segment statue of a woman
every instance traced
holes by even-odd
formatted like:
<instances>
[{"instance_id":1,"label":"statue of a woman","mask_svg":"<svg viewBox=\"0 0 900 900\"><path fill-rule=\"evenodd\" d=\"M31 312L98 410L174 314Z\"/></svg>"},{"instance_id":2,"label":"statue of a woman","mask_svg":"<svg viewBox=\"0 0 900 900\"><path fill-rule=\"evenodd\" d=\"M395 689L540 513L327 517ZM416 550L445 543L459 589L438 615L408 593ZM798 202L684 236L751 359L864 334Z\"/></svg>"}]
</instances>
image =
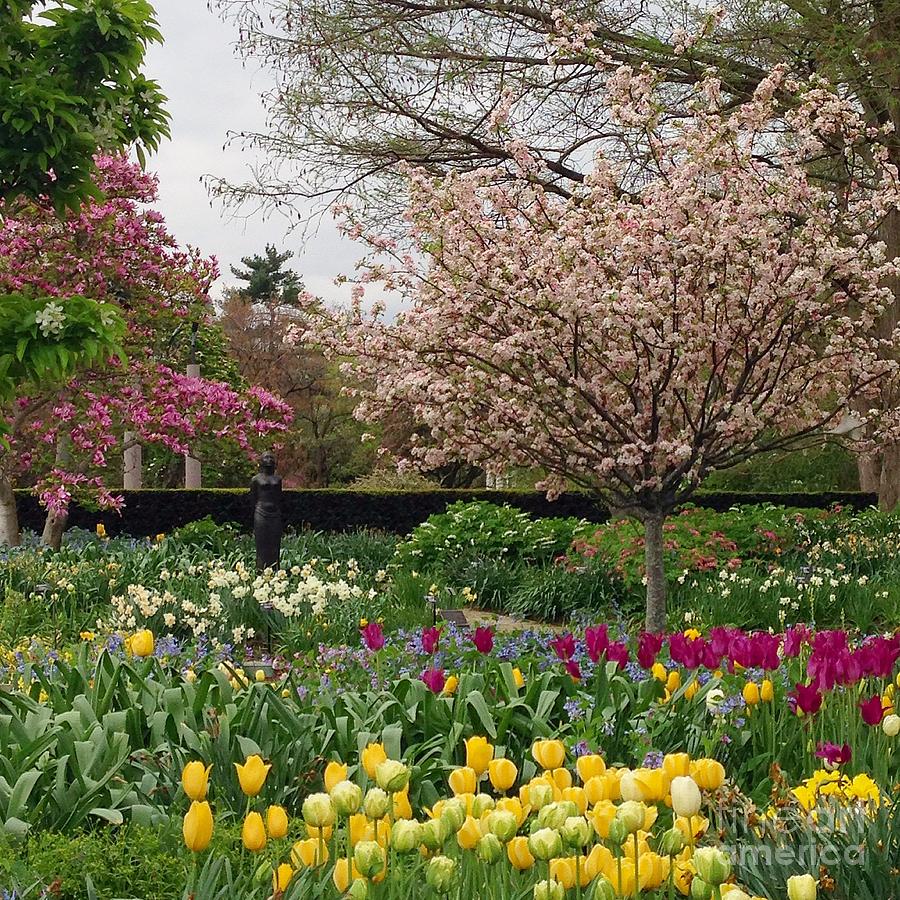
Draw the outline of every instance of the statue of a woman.
<instances>
[{"instance_id":1,"label":"statue of a woman","mask_svg":"<svg viewBox=\"0 0 900 900\"><path fill-rule=\"evenodd\" d=\"M254 532L256 548L256 566L258 571L279 566L282 525L281 509L282 493L282 478L275 473L276 463L274 455L270 452L265 452L260 459L259 471L251 481L250 496L254 506Z\"/></svg>"}]
</instances>

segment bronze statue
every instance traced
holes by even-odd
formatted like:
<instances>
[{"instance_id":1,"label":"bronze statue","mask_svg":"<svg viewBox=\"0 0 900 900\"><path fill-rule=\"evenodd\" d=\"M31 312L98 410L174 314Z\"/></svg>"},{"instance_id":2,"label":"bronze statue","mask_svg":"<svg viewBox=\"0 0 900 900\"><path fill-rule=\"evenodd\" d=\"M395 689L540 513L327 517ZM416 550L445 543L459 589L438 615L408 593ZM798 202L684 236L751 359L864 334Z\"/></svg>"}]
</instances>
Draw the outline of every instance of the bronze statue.
<instances>
[{"instance_id":1,"label":"bronze statue","mask_svg":"<svg viewBox=\"0 0 900 900\"><path fill-rule=\"evenodd\" d=\"M256 566L258 571L279 566L282 529L281 505L282 499L282 478L275 473L276 461L272 452L265 452L260 459L259 471L251 481L250 496L254 504L254 533L256 548Z\"/></svg>"}]
</instances>

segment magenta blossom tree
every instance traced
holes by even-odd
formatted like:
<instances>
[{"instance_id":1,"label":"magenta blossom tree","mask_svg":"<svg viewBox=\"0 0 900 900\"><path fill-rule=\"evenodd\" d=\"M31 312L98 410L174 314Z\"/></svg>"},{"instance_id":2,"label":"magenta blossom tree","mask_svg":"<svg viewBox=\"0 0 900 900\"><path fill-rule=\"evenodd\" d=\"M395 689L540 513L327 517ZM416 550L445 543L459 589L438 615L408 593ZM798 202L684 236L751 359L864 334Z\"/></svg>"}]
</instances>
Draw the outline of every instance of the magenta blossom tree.
<instances>
[{"instance_id":1,"label":"magenta blossom tree","mask_svg":"<svg viewBox=\"0 0 900 900\"><path fill-rule=\"evenodd\" d=\"M102 157L97 160L97 188L102 196L59 218L50 201L10 200L0 215L0 290L40 298L39 327L48 337L64 330L81 309L72 299L84 297L104 303L124 319L123 358L108 358L66 382L48 380L21 385L17 396L0 409L9 432L9 446L0 448L0 543L17 543L18 530L13 487L24 479L36 489L49 515L45 538L57 545L73 498L105 508L118 506L122 499L109 487L107 468L132 442L160 444L177 453L201 455L204 448L229 443L249 453L284 430L291 411L280 399L259 387L240 392L223 383L181 375L172 368L179 338L184 342L194 325L202 325L209 317L208 287L216 274L216 263L191 249L182 250L167 230L161 216L148 206L157 199L157 180L122 157Z\"/></svg>"},{"instance_id":2,"label":"magenta blossom tree","mask_svg":"<svg viewBox=\"0 0 900 900\"><path fill-rule=\"evenodd\" d=\"M854 181L851 189L828 189L811 179L809 166L827 142L842 142L849 173L856 172L856 147L877 153L877 138L842 100L822 85L798 85L777 70L761 84L750 103L727 106L713 77L700 83L683 119L662 119L655 72L622 67L610 76L607 103L625 142L648 149L640 168L601 154L577 195L562 199L540 184L524 146L510 145L522 172L514 185L497 185L487 170L435 181L422 171L412 172L408 254L391 240L369 236L374 255L361 278L403 292L409 303L393 320L363 311L361 282L353 310L323 328L323 339L337 353L353 355L348 367L358 379L359 417L379 421L400 408L430 429L431 443L410 449L412 458L429 469L455 458L496 471L511 465L541 468L547 475L540 485L553 497L572 485L599 492L607 502L645 524L648 631L666 626L663 517L688 498L709 471L735 465L762 451L799 445L837 423L853 399L863 399L893 367L876 359L873 325L889 299L882 280L897 273L874 236L882 219L899 204L897 173L880 155L877 184ZM771 124L778 121L786 133L780 142L771 140ZM366 237L351 220L350 232Z\"/></svg>"}]
</instances>

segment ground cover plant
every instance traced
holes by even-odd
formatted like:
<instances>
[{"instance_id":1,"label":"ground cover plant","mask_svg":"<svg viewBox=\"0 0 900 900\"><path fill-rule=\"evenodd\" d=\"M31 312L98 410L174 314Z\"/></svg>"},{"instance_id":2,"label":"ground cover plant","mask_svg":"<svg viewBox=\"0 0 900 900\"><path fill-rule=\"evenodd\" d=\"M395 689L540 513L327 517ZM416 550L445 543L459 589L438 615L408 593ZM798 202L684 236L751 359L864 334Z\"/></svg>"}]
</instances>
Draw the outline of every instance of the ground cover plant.
<instances>
[{"instance_id":1,"label":"ground cover plant","mask_svg":"<svg viewBox=\"0 0 900 900\"><path fill-rule=\"evenodd\" d=\"M425 524L404 539L368 532L331 536L303 532L286 538L281 571L256 574L249 537L206 521L148 540L74 532L56 554L29 542L5 556L0 659L0 812L5 850L0 882L18 897L209 897L468 896L476 883L497 897L670 896L703 889L703 845L729 853L729 876L710 896L796 897L808 874L840 896L876 896L897 875L888 855L854 863L853 847L898 844L894 786L900 779L897 707L900 648L894 591L898 522L884 513L750 508L720 513L689 509L671 523L671 611L665 634L641 630L639 560L631 535L616 520L599 529L574 520L536 525L518 512L472 504ZM516 598L556 583L568 606L548 607L552 628L536 620L506 632L484 624L462 628L443 621L442 610L460 607L474 617L481 601L467 575L495 566L496 607L512 614ZM314 804L333 804L334 772L372 800L366 819L339 817L320 851ZM408 771L409 783L380 816L371 744ZM703 806L690 830L672 813L674 766L699 784ZM183 820L194 800L185 770L207 772L214 837L202 848L207 811ZM234 768L256 755L269 768L250 805ZM645 804L646 825L620 840L609 822L627 820L631 802ZM467 744L493 747L496 765L474 775ZM515 831L502 841L487 824L497 810L516 814ZM542 742L559 743L566 763L542 769ZM147 856L123 892L129 843ZM552 852L545 862L534 853L534 834L548 828ZM543 781L553 799L532 803L529 792ZM496 553L500 528L510 532L508 554ZM85 861L76 878L63 862L80 854ZM153 881L153 860L167 868L166 879Z\"/></svg>"}]
</instances>

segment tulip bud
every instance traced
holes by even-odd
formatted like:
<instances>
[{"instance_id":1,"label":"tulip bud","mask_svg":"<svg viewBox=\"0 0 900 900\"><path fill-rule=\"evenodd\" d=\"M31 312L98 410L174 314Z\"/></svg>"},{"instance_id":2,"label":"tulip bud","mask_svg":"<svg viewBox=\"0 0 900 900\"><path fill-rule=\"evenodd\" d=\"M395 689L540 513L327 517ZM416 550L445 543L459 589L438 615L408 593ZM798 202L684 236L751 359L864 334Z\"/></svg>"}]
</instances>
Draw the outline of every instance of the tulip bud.
<instances>
[{"instance_id":1,"label":"tulip bud","mask_svg":"<svg viewBox=\"0 0 900 900\"><path fill-rule=\"evenodd\" d=\"M695 876L691 881L690 888L690 895L693 900L710 900L713 896L713 887L699 876Z\"/></svg>"},{"instance_id":2,"label":"tulip bud","mask_svg":"<svg viewBox=\"0 0 900 900\"><path fill-rule=\"evenodd\" d=\"M566 845L572 848L584 848L590 841L592 836L593 830L589 822L582 816L571 816L566 819L561 829L561 836Z\"/></svg>"},{"instance_id":3,"label":"tulip bud","mask_svg":"<svg viewBox=\"0 0 900 900\"><path fill-rule=\"evenodd\" d=\"M489 864L497 863L503 857L503 847L498 837L494 834L488 833L479 840L476 849L478 857L483 861Z\"/></svg>"},{"instance_id":4,"label":"tulip bud","mask_svg":"<svg viewBox=\"0 0 900 900\"><path fill-rule=\"evenodd\" d=\"M544 880L535 884L533 892L533 896L534 900L564 900L565 896L565 891L562 884L554 880Z\"/></svg>"},{"instance_id":5,"label":"tulip bud","mask_svg":"<svg viewBox=\"0 0 900 900\"><path fill-rule=\"evenodd\" d=\"M383 744L379 743L370 743L360 752L360 760L369 779L375 780L377 767L388 758Z\"/></svg>"},{"instance_id":6,"label":"tulip bud","mask_svg":"<svg viewBox=\"0 0 900 900\"><path fill-rule=\"evenodd\" d=\"M361 875L367 878L371 878L382 872L385 867L385 860L383 848L376 841L361 841L354 849L353 862Z\"/></svg>"},{"instance_id":7,"label":"tulip bud","mask_svg":"<svg viewBox=\"0 0 900 900\"><path fill-rule=\"evenodd\" d=\"M209 844L213 830L213 818L209 803L205 801L193 801L190 808L183 821L183 836L186 848L195 853L202 852Z\"/></svg>"},{"instance_id":8,"label":"tulip bud","mask_svg":"<svg viewBox=\"0 0 900 900\"><path fill-rule=\"evenodd\" d=\"M530 783L528 793L530 804L534 809L540 810L553 801L553 790L550 785L542 781Z\"/></svg>"},{"instance_id":9,"label":"tulip bud","mask_svg":"<svg viewBox=\"0 0 900 900\"><path fill-rule=\"evenodd\" d=\"M481 793L475 796L472 806L472 814L475 818L479 818L486 812L493 809L495 805L494 799L488 794Z\"/></svg>"},{"instance_id":10,"label":"tulip bud","mask_svg":"<svg viewBox=\"0 0 900 900\"><path fill-rule=\"evenodd\" d=\"M689 776L678 776L672 780L670 788L673 809L678 816L690 817L698 813L702 804L702 796L696 781Z\"/></svg>"},{"instance_id":11,"label":"tulip bud","mask_svg":"<svg viewBox=\"0 0 900 900\"><path fill-rule=\"evenodd\" d=\"M623 802L618 808L615 819L622 824L628 834L632 834L642 828L645 821L646 811L642 803L633 800Z\"/></svg>"},{"instance_id":12,"label":"tulip bud","mask_svg":"<svg viewBox=\"0 0 900 900\"><path fill-rule=\"evenodd\" d=\"M419 823L413 820L405 819L401 819L392 825L391 836L391 847L396 851L400 853L406 853L418 849L421 842L421 827Z\"/></svg>"},{"instance_id":13,"label":"tulip bud","mask_svg":"<svg viewBox=\"0 0 900 900\"><path fill-rule=\"evenodd\" d=\"M182 784L185 794L193 801L202 801L206 799L209 775L212 766L205 766L199 761L191 761L184 766L182 777Z\"/></svg>"},{"instance_id":14,"label":"tulip bud","mask_svg":"<svg viewBox=\"0 0 900 900\"><path fill-rule=\"evenodd\" d=\"M691 775L701 789L712 791L717 790L725 780L725 770L721 763L712 759L704 758L693 761L691 765Z\"/></svg>"},{"instance_id":15,"label":"tulip bud","mask_svg":"<svg viewBox=\"0 0 900 900\"><path fill-rule=\"evenodd\" d=\"M448 778L448 782L451 789L455 795L466 794L474 794L477 786L477 776L474 770L468 767L459 767L451 772Z\"/></svg>"},{"instance_id":16,"label":"tulip bud","mask_svg":"<svg viewBox=\"0 0 900 900\"><path fill-rule=\"evenodd\" d=\"M386 792L380 788L371 788L366 794L363 803L364 811L368 818L374 820L378 820L382 818L387 814L390 807L390 798Z\"/></svg>"},{"instance_id":17,"label":"tulip bud","mask_svg":"<svg viewBox=\"0 0 900 900\"><path fill-rule=\"evenodd\" d=\"M326 791L330 793L337 784L343 781L347 780L348 770L348 765L338 762L332 761L327 764L324 774L324 783Z\"/></svg>"},{"instance_id":18,"label":"tulip bud","mask_svg":"<svg viewBox=\"0 0 900 900\"><path fill-rule=\"evenodd\" d=\"M721 885L728 879L732 870L731 862L726 853L715 847L704 847L696 850L693 856L693 862L700 879L712 885Z\"/></svg>"},{"instance_id":19,"label":"tulip bud","mask_svg":"<svg viewBox=\"0 0 900 900\"><path fill-rule=\"evenodd\" d=\"M787 882L787 892L789 900L816 900L817 894L817 881L812 875L808 874L791 876Z\"/></svg>"},{"instance_id":20,"label":"tulip bud","mask_svg":"<svg viewBox=\"0 0 900 900\"><path fill-rule=\"evenodd\" d=\"M462 826L467 816L465 802L454 798L445 804L440 817L445 830L445 835L455 834Z\"/></svg>"},{"instance_id":21,"label":"tulip bud","mask_svg":"<svg viewBox=\"0 0 900 900\"><path fill-rule=\"evenodd\" d=\"M685 845L685 839L683 834L679 828L674 826L663 833L660 843L660 852L669 856L674 856L681 852Z\"/></svg>"},{"instance_id":22,"label":"tulip bud","mask_svg":"<svg viewBox=\"0 0 900 900\"><path fill-rule=\"evenodd\" d=\"M486 824L488 832L497 836L501 842L505 843L512 839L516 834L518 830L518 822L515 815L512 812L503 810L495 810L487 817Z\"/></svg>"},{"instance_id":23,"label":"tulip bud","mask_svg":"<svg viewBox=\"0 0 900 900\"><path fill-rule=\"evenodd\" d=\"M136 633L132 636L128 645L133 655L142 658L152 655L154 651L154 637L152 632L146 629Z\"/></svg>"},{"instance_id":24,"label":"tulip bud","mask_svg":"<svg viewBox=\"0 0 900 900\"><path fill-rule=\"evenodd\" d=\"M607 835L609 841L615 845L622 845L630 833L624 823L616 817L609 825Z\"/></svg>"},{"instance_id":25,"label":"tulip bud","mask_svg":"<svg viewBox=\"0 0 900 900\"><path fill-rule=\"evenodd\" d=\"M236 769L241 789L246 796L253 797L259 793L271 768L271 764L265 764L260 756L255 754L248 757L244 765L235 764Z\"/></svg>"},{"instance_id":26,"label":"tulip bud","mask_svg":"<svg viewBox=\"0 0 900 900\"><path fill-rule=\"evenodd\" d=\"M364 879L358 878L353 881L347 893L348 900L367 900L368 896L368 884Z\"/></svg>"},{"instance_id":27,"label":"tulip bud","mask_svg":"<svg viewBox=\"0 0 900 900\"><path fill-rule=\"evenodd\" d=\"M774 683L769 679L764 679L761 684L760 689L760 700L766 703L774 701Z\"/></svg>"},{"instance_id":28,"label":"tulip bud","mask_svg":"<svg viewBox=\"0 0 900 900\"><path fill-rule=\"evenodd\" d=\"M562 840L559 832L551 828L544 827L535 831L528 839L528 849L536 859L548 860L558 856L562 853Z\"/></svg>"},{"instance_id":29,"label":"tulip bud","mask_svg":"<svg viewBox=\"0 0 900 900\"><path fill-rule=\"evenodd\" d=\"M518 775L517 767L510 760L503 758L498 758L490 761L488 768L489 778L495 790L503 792L508 791L514 784Z\"/></svg>"},{"instance_id":30,"label":"tulip bud","mask_svg":"<svg viewBox=\"0 0 900 900\"><path fill-rule=\"evenodd\" d=\"M266 842L266 833L262 818L259 813L254 811L247 814L243 824L241 833L243 846L250 852L258 852L265 848Z\"/></svg>"},{"instance_id":31,"label":"tulip bud","mask_svg":"<svg viewBox=\"0 0 900 900\"><path fill-rule=\"evenodd\" d=\"M591 896L591 900L615 900L616 896L615 890L610 880L605 875L599 874L595 880Z\"/></svg>"},{"instance_id":32,"label":"tulip bud","mask_svg":"<svg viewBox=\"0 0 900 900\"><path fill-rule=\"evenodd\" d=\"M324 793L317 793L308 796L302 803L302 815L306 824L316 828L323 828L333 825L335 821L335 808L329 795Z\"/></svg>"},{"instance_id":33,"label":"tulip bud","mask_svg":"<svg viewBox=\"0 0 900 900\"><path fill-rule=\"evenodd\" d=\"M273 873L273 892L284 892L287 888L294 875L294 870L288 863L281 863Z\"/></svg>"},{"instance_id":34,"label":"tulip bud","mask_svg":"<svg viewBox=\"0 0 900 900\"><path fill-rule=\"evenodd\" d=\"M426 884L438 894L450 893L456 879L457 865L455 861L445 856L438 856L431 859L426 870Z\"/></svg>"},{"instance_id":35,"label":"tulip bud","mask_svg":"<svg viewBox=\"0 0 900 900\"><path fill-rule=\"evenodd\" d=\"M282 806L273 805L267 809L266 820L266 828L269 838L274 839L279 839L285 837L288 831L288 817L286 812Z\"/></svg>"},{"instance_id":36,"label":"tulip bud","mask_svg":"<svg viewBox=\"0 0 900 900\"><path fill-rule=\"evenodd\" d=\"M882 722L882 728L884 733L889 737L896 737L900 732L900 715L892 714L885 717Z\"/></svg>"},{"instance_id":37,"label":"tulip bud","mask_svg":"<svg viewBox=\"0 0 900 900\"><path fill-rule=\"evenodd\" d=\"M465 741L466 753L466 765L474 770L477 776L481 776L484 772L488 770L489 764L493 758L494 748L484 736L474 736Z\"/></svg>"},{"instance_id":38,"label":"tulip bud","mask_svg":"<svg viewBox=\"0 0 900 900\"><path fill-rule=\"evenodd\" d=\"M534 742L532 749L532 754L536 762L544 769L553 770L559 768L563 765L565 758L565 746L561 740L539 740Z\"/></svg>"},{"instance_id":39,"label":"tulip bud","mask_svg":"<svg viewBox=\"0 0 900 900\"><path fill-rule=\"evenodd\" d=\"M378 787L390 794L402 791L409 784L410 773L408 767L397 761L388 759L376 766L376 782Z\"/></svg>"},{"instance_id":40,"label":"tulip bud","mask_svg":"<svg viewBox=\"0 0 900 900\"><path fill-rule=\"evenodd\" d=\"M431 819L421 825L420 830L420 838L421 842L428 850L433 851L440 849L444 842L446 836L440 819Z\"/></svg>"},{"instance_id":41,"label":"tulip bud","mask_svg":"<svg viewBox=\"0 0 900 900\"><path fill-rule=\"evenodd\" d=\"M758 704L761 699L761 692L759 687L753 682L748 682L743 686L742 695L744 700L747 705L752 707Z\"/></svg>"},{"instance_id":42,"label":"tulip bud","mask_svg":"<svg viewBox=\"0 0 900 900\"><path fill-rule=\"evenodd\" d=\"M358 784L345 780L334 785L330 791L330 795L335 811L338 816L346 817L356 813L362 804L362 791Z\"/></svg>"},{"instance_id":43,"label":"tulip bud","mask_svg":"<svg viewBox=\"0 0 900 900\"><path fill-rule=\"evenodd\" d=\"M564 823L569 814L569 810L562 805L562 803L557 802L546 805L540 810L537 817L537 822L541 828L547 828L560 829Z\"/></svg>"}]
</instances>

